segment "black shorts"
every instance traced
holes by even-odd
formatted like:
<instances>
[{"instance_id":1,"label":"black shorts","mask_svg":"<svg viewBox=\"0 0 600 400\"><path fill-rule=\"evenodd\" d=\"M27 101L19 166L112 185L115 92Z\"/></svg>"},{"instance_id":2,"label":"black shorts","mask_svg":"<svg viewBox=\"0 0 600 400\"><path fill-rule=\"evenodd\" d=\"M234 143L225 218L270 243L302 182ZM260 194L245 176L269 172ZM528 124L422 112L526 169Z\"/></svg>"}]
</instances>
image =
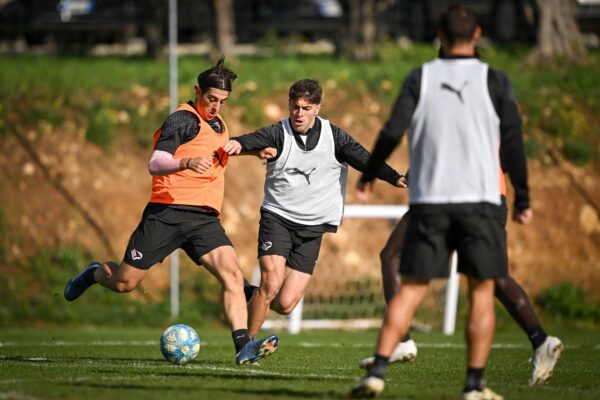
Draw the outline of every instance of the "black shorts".
<instances>
[{"instance_id":1,"label":"black shorts","mask_svg":"<svg viewBox=\"0 0 600 400\"><path fill-rule=\"evenodd\" d=\"M409 276L418 280L429 280L433 278L445 278L449 276L450 268L449 259L451 252L456 251L458 255L458 271L469 277L480 279L492 279L506 277L508 273L508 261L506 247L506 233L504 223L506 219L506 207L485 203L469 204L413 205L410 209L410 217L401 259L400 273L404 276Z\"/></svg>"},{"instance_id":2,"label":"black shorts","mask_svg":"<svg viewBox=\"0 0 600 400\"><path fill-rule=\"evenodd\" d=\"M508 211L507 202L506 196L502 195L501 198L501 209L497 216L502 226L506 229L508 215Z\"/></svg>"},{"instance_id":3,"label":"black shorts","mask_svg":"<svg viewBox=\"0 0 600 400\"><path fill-rule=\"evenodd\" d=\"M268 255L279 255L285 257L287 265L292 269L309 274L313 273L315 265L319 255L323 232L316 232L309 227L304 228L300 226L294 228L282 218L268 211L261 210L261 218L259 228L258 258Z\"/></svg>"},{"instance_id":4,"label":"black shorts","mask_svg":"<svg viewBox=\"0 0 600 400\"><path fill-rule=\"evenodd\" d=\"M140 269L148 269L155 264L161 262L175 250L179 248L183 249L196 264L200 265L200 257L221 246L233 246L225 232L216 213L198 211L191 209L182 209L156 203L149 203L145 209L141 221L131 236L123 259L127 264Z\"/></svg>"}]
</instances>

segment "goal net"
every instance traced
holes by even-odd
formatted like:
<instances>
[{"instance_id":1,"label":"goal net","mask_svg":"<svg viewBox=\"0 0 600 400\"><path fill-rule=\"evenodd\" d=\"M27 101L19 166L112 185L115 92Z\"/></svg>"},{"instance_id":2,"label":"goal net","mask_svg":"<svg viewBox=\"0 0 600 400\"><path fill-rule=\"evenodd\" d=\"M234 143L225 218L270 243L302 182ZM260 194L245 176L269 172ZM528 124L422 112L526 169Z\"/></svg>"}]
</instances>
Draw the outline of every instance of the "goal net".
<instances>
[{"instance_id":1,"label":"goal net","mask_svg":"<svg viewBox=\"0 0 600 400\"><path fill-rule=\"evenodd\" d=\"M285 317L271 311L267 320L263 326L264 329L286 329L291 333L297 333L304 329L357 329L376 328L380 326L385 308L379 254L379 250L385 245L385 240L395 224L409 208L405 205L345 205L344 224L351 219L376 219L381 221L381 225L373 226L363 234L362 242L355 248L345 249L338 254L328 254L322 249L314 274L302 300L291 314ZM444 297L437 303L444 303L445 307L443 325L443 332L449 335L454 333L458 292L458 278L454 258L450 279L434 286L433 290L440 295L433 298ZM260 269L256 266L251 282L257 285L260 281ZM431 329L430 325L413 322L413 328L426 331ZM345 234L343 224L336 235L340 235L343 243ZM375 244L367 245L374 236L378 236Z\"/></svg>"}]
</instances>

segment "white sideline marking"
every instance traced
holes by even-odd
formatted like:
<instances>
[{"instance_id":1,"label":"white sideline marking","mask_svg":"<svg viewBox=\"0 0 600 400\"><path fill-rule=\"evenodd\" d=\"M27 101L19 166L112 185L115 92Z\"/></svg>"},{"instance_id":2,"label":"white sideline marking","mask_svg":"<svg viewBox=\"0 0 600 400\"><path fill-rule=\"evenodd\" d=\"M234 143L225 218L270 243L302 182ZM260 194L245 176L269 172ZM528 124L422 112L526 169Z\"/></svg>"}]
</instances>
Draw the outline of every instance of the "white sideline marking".
<instances>
[{"instance_id":1,"label":"white sideline marking","mask_svg":"<svg viewBox=\"0 0 600 400\"><path fill-rule=\"evenodd\" d=\"M0 399L22 400L36 400L39 398L28 395L19 393L19 392L12 391L10 392L0 392Z\"/></svg>"},{"instance_id":2,"label":"white sideline marking","mask_svg":"<svg viewBox=\"0 0 600 400\"><path fill-rule=\"evenodd\" d=\"M96 346L100 347L105 346L117 347L118 346L157 346L160 342L157 340L137 341L102 341L80 342L59 341L28 343L27 347L43 347ZM370 348L374 347L375 343L364 343L344 344L332 342L327 343L319 342L300 342L297 344L288 344L285 346L298 346L308 348L317 348L326 347L337 348L341 347L352 348ZM445 342L447 343L417 343L417 346L423 348L466 348L466 344ZM530 348L530 344L494 343L491 348L502 349L500 348L513 349ZM0 342L0 347L13 347L24 346L24 344L19 342ZM592 346L592 350L600 350L600 344ZM208 346L209 342L200 342L200 346ZM32 358L31 361L46 361L42 358L36 359ZM578 348L579 346L569 346L569 348ZM5 358L0 355L0 359Z\"/></svg>"},{"instance_id":3,"label":"white sideline marking","mask_svg":"<svg viewBox=\"0 0 600 400\"><path fill-rule=\"evenodd\" d=\"M368 343L370 344L361 343L348 345L339 343L323 343L301 342L298 345L302 347L310 348L331 347L339 347L362 348L368 347L370 348L374 347L375 343ZM417 343L417 348L453 348L462 349L466 348L466 344L448 343ZM491 348L508 349L530 348L531 346L527 344L494 343Z\"/></svg>"},{"instance_id":4,"label":"white sideline marking","mask_svg":"<svg viewBox=\"0 0 600 400\"><path fill-rule=\"evenodd\" d=\"M80 342L59 341L45 342L36 342L27 344L28 347L35 347L37 346L44 347L65 346L63 347L76 346L109 346L113 347L122 346L155 346L159 345L159 340L135 341L102 341ZM24 344L19 342L0 342L0 347L24 346ZM200 341L200 346L206 346L207 342Z\"/></svg>"}]
</instances>

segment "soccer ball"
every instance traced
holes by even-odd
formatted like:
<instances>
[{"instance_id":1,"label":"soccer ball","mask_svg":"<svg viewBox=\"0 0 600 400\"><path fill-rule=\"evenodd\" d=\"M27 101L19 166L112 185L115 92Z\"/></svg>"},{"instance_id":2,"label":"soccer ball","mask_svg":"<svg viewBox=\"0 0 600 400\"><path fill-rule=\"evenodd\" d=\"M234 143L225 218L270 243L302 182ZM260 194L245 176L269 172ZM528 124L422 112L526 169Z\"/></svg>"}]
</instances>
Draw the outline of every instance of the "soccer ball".
<instances>
[{"instance_id":1,"label":"soccer ball","mask_svg":"<svg viewBox=\"0 0 600 400\"><path fill-rule=\"evenodd\" d=\"M183 365L192 361L198 355L200 348L200 340L196 331L188 325L182 324L176 324L167 328L162 335L160 341L160 348L162 353L166 360L175 364Z\"/></svg>"}]
</instances>

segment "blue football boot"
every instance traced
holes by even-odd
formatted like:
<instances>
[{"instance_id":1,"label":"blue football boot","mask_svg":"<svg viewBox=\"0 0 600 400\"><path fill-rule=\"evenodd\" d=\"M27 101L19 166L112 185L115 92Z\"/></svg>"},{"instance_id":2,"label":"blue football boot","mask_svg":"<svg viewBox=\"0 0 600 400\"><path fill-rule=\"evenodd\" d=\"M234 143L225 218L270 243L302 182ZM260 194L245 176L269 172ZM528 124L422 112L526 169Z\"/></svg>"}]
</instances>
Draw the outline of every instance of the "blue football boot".
<instances>
[{"instance_id":1,"label":"blue football boot","mask_svg":"<svg viewBox=\"0 0 600 400\"><path fill-rule=\"evenodd\" d=\"M278 336L271 335L262 339L250 341L245 345L242 348L236 355L236 362L238 365L247 364L254 364L261 359L268 357L277 349L279 340Z\"/></svg>"},{"instance_id":2,"label":"blue football boot","mask_svg":"<svg viewBox=\"0 0 600 400\"><path fill-rule=\"evenodd\" d=\"M94 272L97 268L102 266L102 264L95 261L90 264L82 271L68 282L64 290L64 296L67 301L74 301L84 293L87 288L96 283L93 277Z\"/></svg>"}]
</instances>

